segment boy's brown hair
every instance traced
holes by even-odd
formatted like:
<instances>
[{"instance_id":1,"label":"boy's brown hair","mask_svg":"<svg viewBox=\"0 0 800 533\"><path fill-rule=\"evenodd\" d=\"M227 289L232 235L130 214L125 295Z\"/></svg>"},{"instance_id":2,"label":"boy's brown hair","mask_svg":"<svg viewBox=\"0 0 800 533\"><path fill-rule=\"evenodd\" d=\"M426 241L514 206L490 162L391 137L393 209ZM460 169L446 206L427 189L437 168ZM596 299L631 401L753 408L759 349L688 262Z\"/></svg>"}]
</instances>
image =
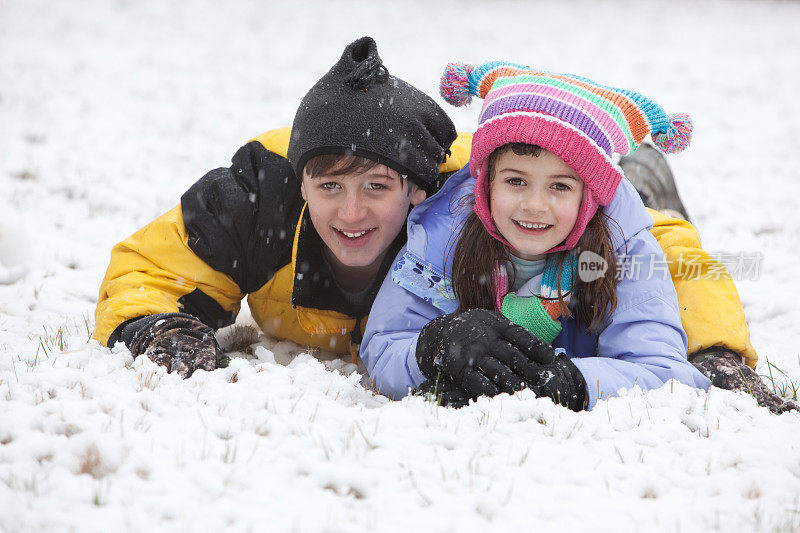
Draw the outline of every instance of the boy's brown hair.
<instances>
[{"instance_id":1,"label":"boy's brown hair","mask_svg":"<svg viewBox=\"0 0 800 533\"><path fill-rule=\"evenodd\" d=\"M361 174L371 170L381 163L374 160L359 156L352 155L330 154L326 154L313 157L307 161L302 172L312 178L316 178L322 176L342 176L350 174ZM406 187L407 179L401 177L401 187ZM414 187L408 186L409 194L414 191Z\"/></svg>"}]
</instances>

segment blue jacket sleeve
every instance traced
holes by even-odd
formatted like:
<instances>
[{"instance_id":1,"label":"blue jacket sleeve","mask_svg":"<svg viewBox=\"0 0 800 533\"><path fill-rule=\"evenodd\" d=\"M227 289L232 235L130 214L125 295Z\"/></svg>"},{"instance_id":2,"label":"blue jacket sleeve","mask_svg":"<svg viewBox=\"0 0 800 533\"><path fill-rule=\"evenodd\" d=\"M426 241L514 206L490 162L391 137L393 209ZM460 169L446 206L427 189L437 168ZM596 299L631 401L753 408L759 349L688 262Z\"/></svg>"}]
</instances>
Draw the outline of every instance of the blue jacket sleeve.
<instances>
[{"instance_id":1,"label":"blue jacket sleeve","mask_svg":"<svg viewBox=\"0 0 800 533\"><path fill-rule=\"evenodd\" d=\"M707 390L711 382L686 360L687 338L681 324L676 292L661 249L650 232L645 229L628 241L628 250L616 290L618 306L598 338L597 354L569 354L587 382L588 408L592 409L598 399L615 395L621 389L638 385L645 390L657 388L672 379L697 388Z\"/></svg>"},{"instance_id":2,"label":"blue jacket sleeve","mask_svg":"<svg viewBox=\"0 0 800 533\"><path fill-rule=\"evenodd\" d=\"M399 399L407 395L410 388L416 387L426 379L420 371L416 359L416 346L420 331L427 323L445 313L433 305L393 282L391 269L376 298L370 313L361 347L360 356L366 367L372 384L382 394L395 399ZM397 257L402 256L406 250L404 246Z\"/></svg>"}]
</instances>

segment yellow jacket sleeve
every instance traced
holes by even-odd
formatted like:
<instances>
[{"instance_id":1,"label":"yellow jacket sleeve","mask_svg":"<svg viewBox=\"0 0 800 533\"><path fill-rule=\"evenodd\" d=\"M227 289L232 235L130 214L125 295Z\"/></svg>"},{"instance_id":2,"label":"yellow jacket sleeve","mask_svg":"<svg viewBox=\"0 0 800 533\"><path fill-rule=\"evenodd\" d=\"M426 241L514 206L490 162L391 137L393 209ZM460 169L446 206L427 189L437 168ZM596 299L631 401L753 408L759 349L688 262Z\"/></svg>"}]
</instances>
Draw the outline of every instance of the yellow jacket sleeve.
<instances>
[{"instance_id":1,"label":"yellow jacket sleeve","mask_svg":"<svg viewBox=\"0 0 800 533\"><path fill-rule=\"evenodd\" d=\"M450 148L450 152L445 161L439 166L439 173L446 173L458 171L469 162L470 157L473 134L469 133L459 132L457 137Z\"/></svg>"},{"instance_id":2,"label":"yellow jacket sleeve","mask_svg":"<svg viewBox=\"0 0 800 533\"><path fill-rule=\"evenodd\" d=\"M119 325L130 319L148 315L181 311L184 306L181 299L198 290L214 300L225 313L237 314L243 295L234 281L228 276L212 269L189 248L180 205L177 206L114 247L111 253L111 262L101 286L95 316L96 323L93 337L105 346L111 335Z\"/></svg>"},{"instance_id":3,"label":"yellow jacket sleeve","mask_svg":"<svg viewBox=\"0 0 800 533\"><path fill-rule=\"evenodd\" d=\"M742 305L733 280L726 267L703 250L696 230L689 222L669 217L653 210L648 210L654 219L653 233L663 250L670 267L672 279L677 292L682 322L688 337L688 355L713 346L723 346L742 355L747 365L754 368L758 357L751 343Z\"/></svg>"}]
</instances>

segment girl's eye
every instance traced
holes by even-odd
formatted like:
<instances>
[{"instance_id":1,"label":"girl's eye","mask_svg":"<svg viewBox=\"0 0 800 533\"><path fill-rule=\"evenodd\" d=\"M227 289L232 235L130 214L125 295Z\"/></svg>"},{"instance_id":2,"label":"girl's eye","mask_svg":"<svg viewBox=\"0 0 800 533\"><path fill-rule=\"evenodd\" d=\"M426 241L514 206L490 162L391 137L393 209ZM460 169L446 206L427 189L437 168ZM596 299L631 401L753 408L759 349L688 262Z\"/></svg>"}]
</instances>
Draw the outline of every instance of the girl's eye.
<instances>
[{"instance_id":1,"label":"girl's eye","mask_svg":"<svg viewBox=\"0 0 800 533\"><path fill-rule=\"evenodd\" d=\"M506 179L506 183L507 183L513 186L521 186L525 185L525 181L521 178L517 177L511 177Z\"/></svg>"},{"instance_id":2,"label":"girl's eye","mask_svg":"<svg viewBox=\"0 0 800 533\"><path fill-rule=\"evenodd\" d=\"M559 182L552 184L552 187L556 190L560 192L564 192L572 190L572 188L568 185L564 183Z\"/></svg>"}]
</instances>

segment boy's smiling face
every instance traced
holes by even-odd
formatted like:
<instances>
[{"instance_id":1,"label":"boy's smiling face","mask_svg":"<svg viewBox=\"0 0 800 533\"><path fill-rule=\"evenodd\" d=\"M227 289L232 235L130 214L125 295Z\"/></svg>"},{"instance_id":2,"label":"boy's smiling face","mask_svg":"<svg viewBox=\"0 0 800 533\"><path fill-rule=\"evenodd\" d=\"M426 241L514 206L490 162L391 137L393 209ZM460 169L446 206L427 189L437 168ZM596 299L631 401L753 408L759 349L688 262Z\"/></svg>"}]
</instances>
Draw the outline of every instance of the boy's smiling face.
<instances>
[{"instance_id":1,"label":"boy's smiling face","mask_svg":"<svg viewBox=\"0 0 800 533\"><path fill-rule=\"evenodd\" d=\"M583 182L573 170L556 155L543 149L538 155L518 155L509 150L498 155L490 172L490 209L496 228L512 246L512 252L520 258L531 260L540 259L545 252L561 244L569 234L575 224L582 199L584 186Z\"/></svg>"},{"instance_id":2,"label":"boy's smiling face","mask_svg":"<svg viewBox=\"0 0 800 533\"><path fill-rule=\"evenodd\" d=\"M327 248L335 271L344 268L377 269L395 238L404 228L410 205L416 205L425 199L425 191L405 180L400 174L384 165L380 164L364 172L338 175L333 172L311 178L304 170L301 188L303 198L307 201L309 213L314 226Z\"/></svg>"}]
</instances>

